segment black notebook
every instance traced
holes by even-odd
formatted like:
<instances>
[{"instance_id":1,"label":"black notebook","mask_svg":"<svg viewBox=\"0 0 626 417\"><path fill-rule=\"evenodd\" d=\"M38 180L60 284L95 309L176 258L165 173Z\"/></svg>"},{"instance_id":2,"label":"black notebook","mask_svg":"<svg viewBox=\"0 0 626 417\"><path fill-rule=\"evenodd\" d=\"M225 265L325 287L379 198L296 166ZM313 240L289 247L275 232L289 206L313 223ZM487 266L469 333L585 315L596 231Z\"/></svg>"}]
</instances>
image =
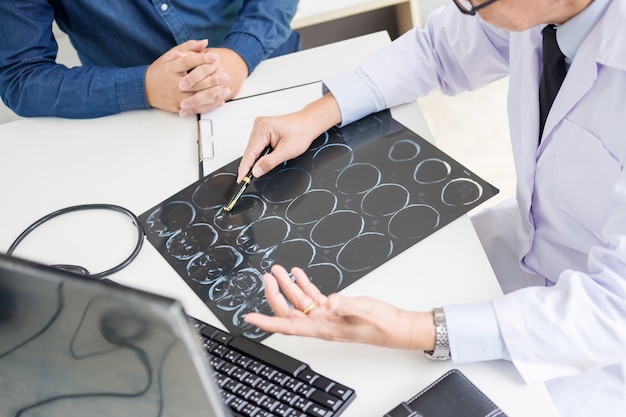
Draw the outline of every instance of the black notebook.
<instances>
[{"instance_id":1,"label":"black notebook","mask_svg":"<svg viewBox=\"0 0 626 417\"><path fill-rule=\"evenodd\" d=\"M457 368L449 371L413 397L397 406L384 415L385 417L507 417L496 405L463 374Z\"/></svg>"}]
</instances>

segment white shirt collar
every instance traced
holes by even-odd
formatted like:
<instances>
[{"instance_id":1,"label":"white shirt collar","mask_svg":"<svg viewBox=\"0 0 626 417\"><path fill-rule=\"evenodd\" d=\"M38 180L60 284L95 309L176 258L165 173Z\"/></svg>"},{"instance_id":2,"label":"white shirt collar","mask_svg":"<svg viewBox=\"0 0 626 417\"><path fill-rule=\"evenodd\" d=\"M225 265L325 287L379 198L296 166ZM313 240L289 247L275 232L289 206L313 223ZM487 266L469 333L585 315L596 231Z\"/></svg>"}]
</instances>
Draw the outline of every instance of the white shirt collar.
<instances>
[{"instance_id":1,"label":"white shirt collar","mask_svg":"<svg viewBox=\"0 0 626 417\"><path fill-rule=\"evenodd\" d=\"M587 35L600 19L603 15L610 4L611 0L593 0L588 7L572 18L557 28L557 41L560 49L566 57L566 64L569 66L573 60L580 46Z\"/></svg>"}]
</instances>

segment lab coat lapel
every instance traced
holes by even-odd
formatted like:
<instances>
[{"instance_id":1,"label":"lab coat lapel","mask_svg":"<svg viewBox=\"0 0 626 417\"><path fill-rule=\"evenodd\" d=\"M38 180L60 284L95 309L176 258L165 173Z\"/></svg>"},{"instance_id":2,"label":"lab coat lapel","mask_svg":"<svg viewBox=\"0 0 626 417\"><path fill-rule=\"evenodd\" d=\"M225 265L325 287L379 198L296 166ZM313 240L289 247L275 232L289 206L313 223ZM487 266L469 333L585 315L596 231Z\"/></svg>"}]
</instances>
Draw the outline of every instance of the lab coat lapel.
<instances>
[{"instance_id":1,"label":"lab coat lapel","mask_svg":"<svg viewBox=\"0 0 626 417\"><path fill-rule=\"evenodd\" d=\"M528 251L532 240L533 232L533 221L530 211L534 186L534 176L536 164L539 124L538 98L539 76L541 65L541 34L539 30L532 29L524 32L511 32L509 37L510 43L510 61L508 107L511 141L516 168L517 182L516 196L521 221L516 223L518 230L520 257Z\"/></svg>"},{"instance_id":2,"label":"lab coat lapel","mask_svg":"<svg viewBox=\"0 0 626 417\"><path fill-rule=\"evenodd\" d=\"M541 66L541 35L539 31L532 30L522 33L511 33L511 52L509 95L509 117L510 121L512 146L515 159L518 182L517 194L521 212L526 214L526 218L530 221L529 213L534 183L534 175L537 153L539 116L538 103L539 74Z\"/></svg>"}]
</instances>

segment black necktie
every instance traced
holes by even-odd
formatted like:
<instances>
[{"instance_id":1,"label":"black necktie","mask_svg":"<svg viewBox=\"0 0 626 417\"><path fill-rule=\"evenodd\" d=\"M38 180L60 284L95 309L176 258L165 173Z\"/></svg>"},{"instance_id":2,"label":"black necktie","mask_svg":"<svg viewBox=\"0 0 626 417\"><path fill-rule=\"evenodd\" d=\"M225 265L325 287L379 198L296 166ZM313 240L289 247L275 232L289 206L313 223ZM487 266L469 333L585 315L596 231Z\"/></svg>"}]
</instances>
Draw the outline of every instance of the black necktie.
<instances>
[{"instance_id":1,"label":"black necktie","mask_svg":"<svg viewBox=\"0 0 626 417\"><path fill-rule=\"evenodd\" d=\"M548 25L542 30L543 38L543 69L541 79L539 92L540 110L540 130L539 139L541 140L546 119L555 98L566 75L566 70L565 57L558 46L556 36L556 29L554 25Z\"/></svg>"}]
</instances>

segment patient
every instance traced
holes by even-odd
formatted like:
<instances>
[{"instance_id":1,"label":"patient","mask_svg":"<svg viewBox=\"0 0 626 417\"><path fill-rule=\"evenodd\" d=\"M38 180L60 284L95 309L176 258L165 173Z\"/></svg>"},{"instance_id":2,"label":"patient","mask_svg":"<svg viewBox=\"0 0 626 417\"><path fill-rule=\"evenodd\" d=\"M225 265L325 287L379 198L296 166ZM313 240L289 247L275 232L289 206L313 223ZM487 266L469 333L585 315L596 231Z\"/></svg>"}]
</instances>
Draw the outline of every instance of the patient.
<instances>
[{"instance_id":1,"label":"patient","mask_svg":"<svg viewBox=\"0 0 626 417\"><path fill-rule=\"evenodd\" d=\"M296 11L298 0L191 0L103 2L86 0L35 0L31 1L0 1L0 95L6 106L21 116L54 116L72 118L91 118L137 109L157 108L185 116L209 111L235 96L246 78L264 58L299 50L299 35L291 30L290 23ZM52 29L53 20L67 34L83 65L70 69L57 63L57 45Z\"/></svg>"}]
</instances>

